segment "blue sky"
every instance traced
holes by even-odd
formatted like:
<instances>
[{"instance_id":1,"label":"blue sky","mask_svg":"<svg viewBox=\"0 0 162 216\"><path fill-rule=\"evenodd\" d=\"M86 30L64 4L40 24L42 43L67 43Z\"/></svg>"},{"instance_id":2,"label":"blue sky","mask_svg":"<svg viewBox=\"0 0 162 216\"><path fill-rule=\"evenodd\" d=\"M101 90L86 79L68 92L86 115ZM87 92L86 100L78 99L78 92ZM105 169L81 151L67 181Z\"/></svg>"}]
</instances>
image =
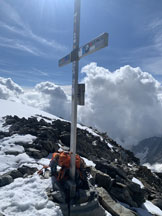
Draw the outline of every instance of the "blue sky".
<instances>
[{"instance_id":1,"label":"blue sky","mask_svg":"<svg viewBox=\"0 0 162 216\"><path fill-rule=\"evenodd\" d=\"M11 77L17 83L22 86L31 87L40 82L48 80L60 85L67 85L71 84L72 70L71 64L61 68L58 67L58 60L70 52L72 48L73 22L73 14L74 0L0 0L0 77ZM111 72L123 66L128 64L134 67L140 66L143 71L151 73L157 79L162 83L162 0L81 0L81 16L80 45L82 45L104 32L109 32L109 46L106 48L84 58L80 62L80 68L91 62L97 62L98 65L108 68ZM79 74L79 79L83 79L82 74Z\"/></svg>"}]
</instances>

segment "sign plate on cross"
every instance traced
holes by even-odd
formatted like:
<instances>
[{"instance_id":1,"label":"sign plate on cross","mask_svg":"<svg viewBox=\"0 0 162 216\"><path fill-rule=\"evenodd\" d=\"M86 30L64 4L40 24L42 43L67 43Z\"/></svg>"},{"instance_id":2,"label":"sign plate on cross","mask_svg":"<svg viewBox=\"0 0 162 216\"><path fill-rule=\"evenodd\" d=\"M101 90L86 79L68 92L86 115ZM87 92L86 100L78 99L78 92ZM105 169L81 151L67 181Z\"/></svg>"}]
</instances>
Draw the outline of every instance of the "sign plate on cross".
<instances>
[{"instance_id":1,"label":"sign plate on cross","mask_svg":"<svg viewBox=\"0 0 162 216\"><path fill-rule=\"evenodd\" d=\"M79 49L78 55L79 59L85 56L97 51L98 50L107 46L108 46L108 33L104 33L88 43L81 47Z\"/></svg>"},{"instance_id":2,"label":"sign plate on cross","mask_svg":"<svg viewBox=\"0 0 162 216\"><path fill-rule=\"evenodd\" d=\"M84 45L85 46L80 47L78 51L76 52L75 53L75 57L73 52L72 52L61 59L59 61L59 65L60 67L65 65L71 63L72 61L79 60L83 57L97 51L98 50L103 48L107 46L108 46L108 33L103 33L103 34L99 36L93 40Z\"/></svg>"},{"instance_id":3,"label":"sign plate on cross","mask_svg":"<svg viewBox=\"0 0 162 216\"><path fill-rule=\"evenodd\" d=\"M69 54L67 55L61 59L59 61L59 67L63 66L67 64L71 63L71 54Z\"/></svg>"}]
</instances>

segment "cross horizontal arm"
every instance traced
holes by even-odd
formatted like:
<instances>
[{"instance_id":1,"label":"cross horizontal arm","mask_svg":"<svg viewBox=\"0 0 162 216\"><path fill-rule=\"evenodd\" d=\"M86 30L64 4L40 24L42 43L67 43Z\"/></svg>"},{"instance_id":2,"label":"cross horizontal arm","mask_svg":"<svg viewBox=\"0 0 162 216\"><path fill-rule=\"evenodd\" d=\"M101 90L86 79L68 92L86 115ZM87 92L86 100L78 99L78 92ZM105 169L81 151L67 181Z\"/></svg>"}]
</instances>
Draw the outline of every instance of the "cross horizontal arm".
<instances>
[{"instance_id":1,"label":"cross horizontal arm","mask_svg":"<svg viewBox=\"0 0 162 216\"><path fill-rule=\"evenodd\" d=\"M63 66L72 62L76 60L80 60L83 57L99 50L100 49L105 47L108 46L108 33L103 33L103 34L99 36L93 40L85 44L84 46L80 47L78 51L77 50L73 50L72 52L61 59L59 61L59 67Z\"/></svg>"}]
</instances>

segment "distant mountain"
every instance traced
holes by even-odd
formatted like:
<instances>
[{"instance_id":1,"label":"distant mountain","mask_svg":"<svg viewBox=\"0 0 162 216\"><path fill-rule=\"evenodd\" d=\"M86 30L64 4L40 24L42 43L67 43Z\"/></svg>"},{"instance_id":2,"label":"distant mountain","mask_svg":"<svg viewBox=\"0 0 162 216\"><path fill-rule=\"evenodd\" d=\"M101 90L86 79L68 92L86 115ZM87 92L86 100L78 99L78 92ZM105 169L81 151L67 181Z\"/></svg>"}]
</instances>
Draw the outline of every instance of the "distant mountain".
<instances>
[{"instance_id":1,"label":"distant mountain","mask_svg":"<svg viewBox=\"0 0 162 216\"><path fill-rule=\"evenodd\" d=\"M136 156L137 157L139 158L142 164L144 163L148 163L152 164L157 163L162 163L162 137L150 137L152 138L148 138L141 141L138 145L134 146L132 150Z\"/></svg>"}]
</instances>

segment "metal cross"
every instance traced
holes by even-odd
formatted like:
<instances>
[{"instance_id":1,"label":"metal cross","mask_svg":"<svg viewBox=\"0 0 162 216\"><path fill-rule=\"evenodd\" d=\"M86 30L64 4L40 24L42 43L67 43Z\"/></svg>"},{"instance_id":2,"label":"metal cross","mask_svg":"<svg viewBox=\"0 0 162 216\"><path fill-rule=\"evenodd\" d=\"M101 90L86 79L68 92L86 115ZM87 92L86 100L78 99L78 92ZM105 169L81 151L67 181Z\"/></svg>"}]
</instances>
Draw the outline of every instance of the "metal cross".
<instances>
[{"instance_id":1,"label":"metal cross","mask_svg":"<svg viewBox=\"0 0 162 216\"><path fill-rule=\"evenodd\" d=\"M84 84L78 84L78 74L79 60L83 57L92 53L98 50L107 46L108 46L108 33L104 33L88 43L87 43L83 46L79 48L80 28L80 0L74 0L74 21L73 42L73 48L72 52L61 59L59 61L59 67L63 66L72 62L72 99L71 120L71 127L70 148L71 153L72 151L71 161L70 172L70 176L75 182L75 165L76 145L77 115L77 105L84 105L84 96L85 88Z\"/></svg>"}]
</instances>

